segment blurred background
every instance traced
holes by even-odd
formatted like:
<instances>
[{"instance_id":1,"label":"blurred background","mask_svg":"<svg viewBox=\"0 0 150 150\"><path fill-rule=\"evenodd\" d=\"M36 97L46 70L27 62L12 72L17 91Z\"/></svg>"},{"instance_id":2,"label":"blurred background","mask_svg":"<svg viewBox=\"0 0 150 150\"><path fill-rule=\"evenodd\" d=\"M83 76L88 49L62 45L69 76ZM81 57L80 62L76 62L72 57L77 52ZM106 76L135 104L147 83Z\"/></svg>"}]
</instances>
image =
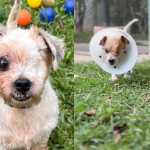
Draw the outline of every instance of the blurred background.
<instances>
[{"instance_id":1,"label":"blurred background","mask_svg":"<svg viewBox=\"0 0 150 150\"><path fill-rule=\"evenodd\" d=\"M148 35L148 1L146 0L122 0L124 1L118 0L75 0L75 13L74 30L75 34L74 35L75 37L74 42L75 42L74 46L75 54L77 50L78 51L89 52L89 43L93 35L97 32L104 28L108 27L112 27L123 28L130 21L135 18L138 18L139 20L138 22L134 23L131 27L129 32L136 42L138 47L138 53L141 54L148 54L149 52Z\"/></svg>"}]
</instances>

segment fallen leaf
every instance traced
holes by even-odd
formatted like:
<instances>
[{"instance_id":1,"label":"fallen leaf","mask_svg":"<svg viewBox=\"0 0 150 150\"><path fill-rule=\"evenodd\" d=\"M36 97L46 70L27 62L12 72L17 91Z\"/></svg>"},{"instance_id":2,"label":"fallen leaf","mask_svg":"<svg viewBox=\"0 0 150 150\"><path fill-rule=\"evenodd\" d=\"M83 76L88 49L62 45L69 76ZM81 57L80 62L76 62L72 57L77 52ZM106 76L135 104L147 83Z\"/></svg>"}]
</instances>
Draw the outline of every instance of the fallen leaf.
<instances>
[{"instance_id":1,"label":"fallen leaf","mask_svg":"<svg viewBox=\"0 0 150 150\"><path fill-rule=\"evenodd\" d=\"M102 118L101 120L96 122L94 125L94 127L95 127L102 124L106 123L111 119L109 118L114 117L118 115L116 114L111 114L107 116Z\"/></svg>"},{"instance_id":2,"label":"fallen leaf","mask_svg":"<svg viewBox=\"0 0 150 150\"><path fill-rule=\"evenodd\" d=\"M121 122L117 123L114 127L113 135L116 136L117 136L127 129L127 124L125 123L121 126L120 127L120 123Z\"/></svg>"},{"instance_id":3,"label":"fallen leaf","mask_svg":"<svg viewBox=\"0 0 150 150\"><path fill-rule=\"evenodd\" d=\"M146 101L149 101L150 99L150 97L148 97L147 96Z\"/></svg>"},{"instance_id":4,"label":"fallen leaf","mask_svg":"<svg viewBox=\"0 0 150 150\"><path fill-rule=\"evenodd\" d=\"M122 135L118 135L116 139L115 140L116 145L118 143L119 143L122 138Z\"/></svg>"},{"instance_id":5,"label":"fallen leaf","mask_svg":"<svg viewBox=\"0 0 150 150\"><path fill-rule=\"evenodd\" d=\"M95 116L97 112L96 110L91 110L91 111L84 113L88 116Z\"/></svg>"},{"instance_id":6,"label":"fallen leaf","mask_svg":"<svg viewBox=\"0 0 150 150\"><path fill-rule=\"evenodd\" d=\"M84 67L88 68L89 66L90 65L85 65Z\"/></svg>"},{"instance_id":7,"label":"fallen leaf","mask_svg":"<svg viewBox=\"0 0 150 150\"><path fill-rule=\"evenodd\" d=\"M83 142L83 145L91 145L95 143L91 138L90 140Z\"/></svg>"},{"instance_id":8,"label":"fallen leaf","mask_svg":"<svg viewBox=\"0 0 150 150\"><path fill-rule=\"evenodd\" d=\"M127 124L125 123L121 126L120 127L120 122L118 122L115 126L114 124L114 128L113 135L117 137L116 138L114 142L116 143L116 144L120 142L120 140L124 137L120 134L127 129Z\"/></svg>"},{"instance_id":9,"label":"fallen leaf","mask_svg":"<svg viewBox=\"0 0 150 150\"><path fill-rule=\"evenodd\" d=\"M74 78L86 79L85 78L87 77L82 77L74 74Z\"/></svg>"},{"instance_id":10,"label":"fallen leaf","mask_svg":"<svg viewBox=\"0 0 150 150\"><path fill-rule=\"evenodd\" d=\"M81 97L85 95L83 94L78 94L77 97Z\"/></svg>"},{"instance_id":11,"label":"fallen leaf","mask_svg":"<svg viewBox=\"0 0 150 150\"><path fill-rule=\"evenodd\" d=\"M64 26L62 18L60 18L59 21L60 27L63 28L64 28Z\"/></svg>"},{"instance_id":12,"label":"fallen leaf","mask_svg":"<svg viewBox=\"0 0 150 150\"><path fill-rule=\"evenodd\" d=\"M119 83L115 83L117 84L114 84L114 86L119 88L126 87L128 86L126 85L120 85Z\"/></svg>"}]
</instances>

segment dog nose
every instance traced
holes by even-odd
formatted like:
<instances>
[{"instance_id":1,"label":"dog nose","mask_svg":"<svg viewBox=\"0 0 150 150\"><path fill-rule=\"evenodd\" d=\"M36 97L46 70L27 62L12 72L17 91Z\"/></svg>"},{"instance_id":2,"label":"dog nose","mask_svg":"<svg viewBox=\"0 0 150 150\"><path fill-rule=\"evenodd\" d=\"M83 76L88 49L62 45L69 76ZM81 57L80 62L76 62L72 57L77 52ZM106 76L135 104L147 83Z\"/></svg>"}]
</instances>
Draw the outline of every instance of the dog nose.
<instances>
[{"instance_id":1,"label":"dog nose","mask_svg":"<svg viewBox=\"0 0 150 150\"><path fill-rule=\"evenodd\" d=\"M14 82L16 83L14 83L16 88L18 92L24 93L28 91L29 90L31 86L31 82L27 79L19 79Z\"/></svg>"},{"instance_id":2,"label":"dog nose","mask_svg":"<svg viewBox=\"0 0 150 150\"><path fill-rule=\"evenodd\" d=\"M109 62L112 66L114 64L115 60L113 59L109 59Z\"/></svg>"}]
</instances>

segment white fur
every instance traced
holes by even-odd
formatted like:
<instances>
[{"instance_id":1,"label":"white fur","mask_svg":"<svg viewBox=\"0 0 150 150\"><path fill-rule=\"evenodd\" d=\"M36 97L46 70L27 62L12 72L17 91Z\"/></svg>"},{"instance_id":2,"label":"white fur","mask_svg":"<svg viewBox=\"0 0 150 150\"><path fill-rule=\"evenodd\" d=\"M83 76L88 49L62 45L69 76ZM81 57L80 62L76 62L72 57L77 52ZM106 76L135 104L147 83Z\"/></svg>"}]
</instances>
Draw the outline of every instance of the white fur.
<instances>
[{"instance_id":1,"label":"white fur","mask_svg":"<svg viewBox=\"0 0 150 150\"><path fill-rule=\"evenodd\" d=\"M137 22L138 20L139 19L135 18L129 22L124 28L123 30L127 32L130 27L133 23ZM128 72L124 74L124 78L131 78L131 75L133 71L131 70L128 71ZM112 76L110 80L113 81L114 81L118 80L117 75L112 74Z\"/></svg>"},{"instance_id":2,"label":"white fur","mask_svg":"<svg viewBox=\"0 0 150 150\"><path fill-rule=\"evenodd\" d=\"M49 73L49 68L47 68L46 63L43 59L40 51L41 45L29 37L30 33L30 29L25 31L20 29L15 29L4 36L0 42L0 50L3 46L12 42L16 43L15 49L19 49L20 52L24 51L28 57L24 65L22 64L15 64L12 62L10 62L10 68L13 67L14 69L14 73L9 75L13 82L10 82L9 91L11 91L13 83L16 80L20 78L26 78L30 80L30 81L34 83L30 91L31 94L38 95L38 87L40 88L39 90L43 90L43 94L39 95L40 101L37 106L35 99L30 98L30 99L24 102L17 102L12 98L10 103L13 107L8 106L10 105L5 104L3 99L1 96L0 101L0 145L2 150L6 150L19 148L23 148L29 150L41 150L47 146L48 137L49 137L52 131L56 127L58 120L58 115L59 113L57 96L52 88L48 78L47 77ZM14 106L19 105L28 106L28 104L32 104L30 108L23 109L17 108ZM11 53L14 53L13 50L5 54L5 50L3 55L5 55L9 58ZM14 48L12 45L10 48ZM37 79L35 82L35 77Z\"/></svg>"},{"instance_id":3,"label":"white fur","mask_svg":"<svg viewBox=\"0 0 150 150\"><path fill-rule=\"evenodd\" d=\"M17 25L18 15L21 8L21 0L15 0L15 3L10 14L6 27L1 26L0 33L0 58L5 57L5 55L8 60L10 65L8 71L0 71L0 96L1 94L0 103L0 150L9 150L21 148L28 150L48 150L47 143L49 137L52 131L56 127L58 120L59 111L58 104L58 100L55 91L53 90L49 81L49 70L51 62L54 70L58 70L58 65L61 60L64 56L65 45L63 40L57 38L51 35L45 31L36 27L32 27L28 30L17 29ZM14 99L12 95L15 89L14 82L18 79L25 79L23 78L30 80L31 84L31 88L28 92L31 98L23 102L19 102ZM31 106L30 108L22 109L20 108L26 106Z\"/></svg>"},{"instance_id":4,"label":"white fur","mask_svg":"<svg viewBox=\"0 0 150 150\"><path fill-rule=\"evenodd\" d=\"M58 108L58 102L57 97L48 80L47 80L45 84L44 89L42 96L41 102L37 105L30 108L24 109L20 109L11 107L6 104L4 104L4 102L2 98L0 100L0 110L1 114L0 121L0 143L2 147L2 150L5 150L19 148L25 148L29 147L31 148L32 143L38 143L40 144L44 135L50 135L51 131L56 127L58 118L59 111Z\"/></svg>"}]
</instances>

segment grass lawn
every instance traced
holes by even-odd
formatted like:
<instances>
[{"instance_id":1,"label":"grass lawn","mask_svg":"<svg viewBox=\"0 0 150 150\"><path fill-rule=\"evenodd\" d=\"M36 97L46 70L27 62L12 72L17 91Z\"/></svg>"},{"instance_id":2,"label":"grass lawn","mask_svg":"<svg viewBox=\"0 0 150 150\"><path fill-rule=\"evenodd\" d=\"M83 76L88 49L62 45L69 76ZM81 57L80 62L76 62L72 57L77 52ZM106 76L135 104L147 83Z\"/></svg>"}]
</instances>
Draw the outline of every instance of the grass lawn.
<instances>
[{"instance_id":1,"label":"grass lawn","mask_svg":"<svg viewBox=\"0 0 150 150\"><path fill-rule=\"evenodd\" d=\"M88 33L84 32L81 33L80 31L80 33L78 32L74 34L74 42L77 43L89 43L92 37L93 37L93 33L92 32ZM141 40L148 41L148 35L136 34L131 34L131 35L134 39L135 40Z\"/></svg>"},{"instance_id":2,"label":"grass lawn","mask_svg":"<svg viewBox=\"0 0 150 150\"><path fill-rule=\"evenodd\" d=\"M97 64L93 62L87 63L80 63L82 64L75 63L74 68L75 74L85 78L75 78L74 95L74 108L75 128L74 138L75 150L135 150L150 150L150 81L150 61L144 61L141 63L137 63L134 67L134 71L131 79L124 79L122 74L119 76L119 80L115 82L109 81L110 74L103 71ZM84 113L91 111L92 110L96 110L97 113L90 116ZM121 87L114 86L117 82Z\"/></svg>"},{"instance_id":3,"label":"grass lawn","mask_svg":"<svg viewBox=\"0 0 150 150\"><path fill-rule=\"evenodd\" d=\"M73 95L73 77L74 49L74 16L72 15L65 14L65 11L63 7L66 0L56 0L53 8L55 12L56 15L55 20L53 23L42 22L40 18L40 13L44 8L43 4L38 8L37 9L33 9L29 7L26 0L22 0L22 9L26 9L27 10L31 13L32 19L31 23L26 27L20 27L24 29L30 28L31 25L34 25L40 27L38 28L42 28L53 35L64 39L65 42L67 47L65 57L61 63L58 71L56 72L51 71L51 80L53 88L55 89L57 94L59 98L60 110L59 122L57 128L54 130L48 143L50 150L59 150L57 149L66 150L73 150L74 145L73 144L74 133L73 130L74 125L73 120L73 106L74 102ZM3 13L3 18L0 22L1 23L5 25L9 14L11 10L10 6L12 6L14 1L15 0L0 0L0 8L2 9ZM60 27L59 22L60 18L62 18L64 28Z\"/></svg>"},{"instance_id":4,"label":"grass lawn","mask_svg":"<svg viewBox=\"0 0 150 150\"><path fill-rule=\"evenodd\" d=\"M75 33L74 36L74 42L77 43L89 43L93 35L93 33L79 32L81 33L77 32L79 33Z\"/></svg>"}]
</instances>

